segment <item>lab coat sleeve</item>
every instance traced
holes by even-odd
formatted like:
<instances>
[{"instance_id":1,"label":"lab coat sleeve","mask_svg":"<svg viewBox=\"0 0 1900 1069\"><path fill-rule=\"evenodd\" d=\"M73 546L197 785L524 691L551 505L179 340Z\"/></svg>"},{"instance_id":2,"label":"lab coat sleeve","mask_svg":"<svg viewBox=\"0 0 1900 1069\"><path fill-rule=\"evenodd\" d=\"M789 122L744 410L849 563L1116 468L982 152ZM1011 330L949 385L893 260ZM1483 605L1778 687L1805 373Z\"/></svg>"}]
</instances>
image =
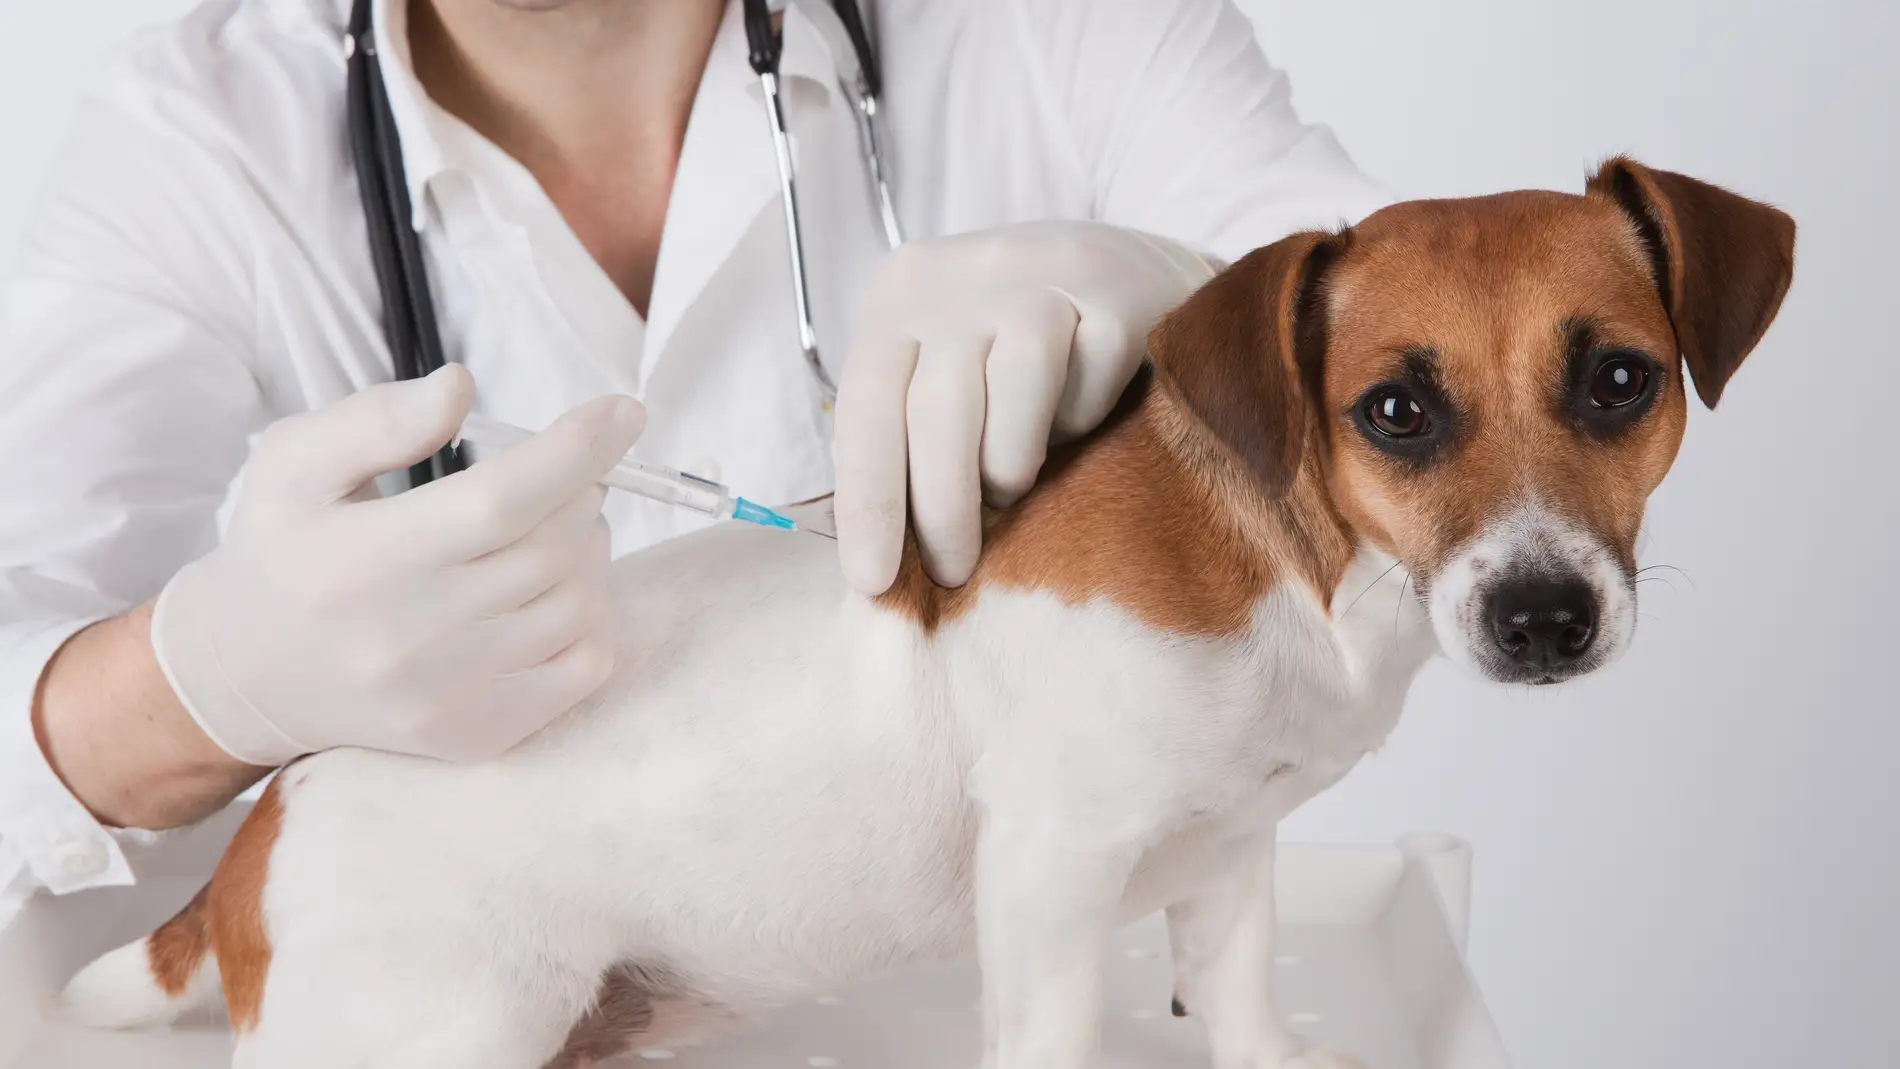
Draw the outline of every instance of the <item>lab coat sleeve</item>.
<instances>
[{"instance_id":1,"label":"lab coat sleeve","mask_svg":"<svg viewBox=\"0 0 1900 1069\"><path fill-rule=\"evenodd\" d=\"M1392 200L1389 193L1359 170L1327 127L1302 121L1292 106L1289 79L1264 56L1251 21L1228 0L1004 0L1015 7L1048 101L1070 132L1078 164L1092 184L1097 218L1176 239L1227 262L1300 229L1347 226Z\"/></svg>"},{"instance_id":2,"label":"lab coat sleeve","mask_svg":"<svg viewBox=\"0 0 1900 1069\"><path fill-rule=\"evenodd\" d=\"M56 893L135 881L119 845L123 839L150 840L149 832L104 830L50 770L35 738L30 713L48 659L79 629L151 598L179 567L215 544L217 510L247 451L248 432L261 418L261 394L246 359L252 316L244 243L219 201L218 163L186 135L97 96L83 102L0 300L0 888L44 888Z\"/></svg>"}]
</instances>

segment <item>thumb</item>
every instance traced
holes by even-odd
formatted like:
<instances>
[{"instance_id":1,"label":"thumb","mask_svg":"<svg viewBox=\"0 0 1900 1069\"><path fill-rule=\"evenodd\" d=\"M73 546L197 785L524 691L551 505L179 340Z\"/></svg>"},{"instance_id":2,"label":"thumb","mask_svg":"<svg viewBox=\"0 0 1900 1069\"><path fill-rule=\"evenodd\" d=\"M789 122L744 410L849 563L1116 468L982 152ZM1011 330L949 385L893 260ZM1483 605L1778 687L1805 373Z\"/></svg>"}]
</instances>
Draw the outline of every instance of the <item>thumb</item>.
<instances>
[{"instance_id":1,"label":"thumb","mask_svg":"<svg viewBox=\"0 0 1900 1069\"><path fill-rule=\"evenodd\" d=\"M270 427L259 442L249 478L260 491L287 503L326 505L349 496L379 476L423 460L450 442L471 407L474 388L473 379L462 365L450 363L423 378L372 385L324 408L284 419Z\"/></svg>"}]
</instances>

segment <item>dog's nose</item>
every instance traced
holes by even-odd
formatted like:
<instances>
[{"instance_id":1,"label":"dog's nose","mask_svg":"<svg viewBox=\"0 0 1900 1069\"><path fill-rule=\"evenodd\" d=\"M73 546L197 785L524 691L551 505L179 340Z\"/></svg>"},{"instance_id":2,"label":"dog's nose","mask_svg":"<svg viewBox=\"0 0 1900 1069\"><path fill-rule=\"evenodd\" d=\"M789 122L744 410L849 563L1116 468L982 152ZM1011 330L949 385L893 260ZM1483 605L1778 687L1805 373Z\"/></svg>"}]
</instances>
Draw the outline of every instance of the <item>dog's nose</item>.
<instances>
[{"instance_id":1,"label":"dog's nose","mask_svg":"<svg viewBox=\"0 0 1900 1069\"><path fill-rule=\"evenodd\" d=\"M1589 649L1596 634L1595 595L1589 586L1579 581L1514 583L1502 586L1492 594L1490 613L1495 640L1500 650L1516 664L1532 669L1553 670L1569 667Z\"/></svg>"}]
</instances>

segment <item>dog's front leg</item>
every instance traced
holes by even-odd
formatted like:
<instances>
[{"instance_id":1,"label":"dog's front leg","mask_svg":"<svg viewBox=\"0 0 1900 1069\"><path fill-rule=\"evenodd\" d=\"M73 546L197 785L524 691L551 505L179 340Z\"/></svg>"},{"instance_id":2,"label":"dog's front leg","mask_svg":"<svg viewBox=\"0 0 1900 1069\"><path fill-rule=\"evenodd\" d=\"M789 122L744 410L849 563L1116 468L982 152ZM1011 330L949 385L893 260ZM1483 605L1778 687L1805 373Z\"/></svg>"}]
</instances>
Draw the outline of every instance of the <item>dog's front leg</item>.
<instances>
[{"instance_id":1,"label":"dog's front leg","mask_svg":"<svg viewBox=\"0 0 1900 1069\"><path fill-rule=\"evenodd\" d=\"M1274 928L1274 832L1270 831L1233 852L1226 864L1193 895L1167 908L1167 917L1176 975L1175 1013L1199 1017L1207 1031L1216 1069L1358 1069L1359 1063L1351 1057L1308 1044L1285 1030L1273 993Z\"/></svg>"},{"instance_id":2,"label":"dog's front leg","mask_svg":"<svg viewBox=\"0 0 1900 1069\"><path fill-rule=\"evenodd\" d=\"M1028 827L992 822L981 835L977 855L976 888L980 959L984 981L985 1069L1084 1069L1093 1063L1100 1037L1105 956L1136 851L1132 848L1083 846L1075 828Z\"/></svg>"}]
</instances>

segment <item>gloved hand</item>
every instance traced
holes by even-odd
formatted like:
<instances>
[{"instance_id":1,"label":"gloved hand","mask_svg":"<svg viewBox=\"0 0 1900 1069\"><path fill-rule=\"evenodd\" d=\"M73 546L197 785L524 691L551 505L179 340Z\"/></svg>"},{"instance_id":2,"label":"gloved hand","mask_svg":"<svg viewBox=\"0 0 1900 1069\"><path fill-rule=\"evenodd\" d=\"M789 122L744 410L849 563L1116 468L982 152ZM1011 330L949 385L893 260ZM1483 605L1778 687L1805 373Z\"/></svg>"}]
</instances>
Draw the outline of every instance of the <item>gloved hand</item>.
<instances>
[{"instance_id":1,"label":"gloved hand","mask_svg":"<svg viewBox=\"0 0 1900 1069\"><path fill-rule=\"evenodd\" d=\"M852 586L869 595L888 589L899 565L909 492L909 512L926 572L941 585L961 585L974 570L981 546L980 502L1006 505L1028 490L1038 475L1051 440L1087 433L1111 411L1143 358L1148 329L1216 271L1205 258L1163 239L1098 222L1040 222L908 243L892 253L868 287L838 396L834 444L836 471L835 513L844 573Z\"/></svg>"},{"instance_id":2,"label":"gloved hand","mask_svg":"<svg viewBox=\"0 0 1900 1069\"><path fill-rule=\"evenodd\" d=\"M473 386L466 370L452 364L423 379L373 386L322 410L282 420L263 434L246 472L225 542L177 574L155 604L151 641L168 681L199 726L234 758L271 767L305 753L347 744L462 761L497 755L579 701L606 680L614 657L604 583L610 545L598 479L628 450L645 425L645 412L632 398L605 398L577 407L534 438L465 470L385 500L364 491L375 477L425 458L449 440L470 408Z\"/></svg>"}]
</instances>

